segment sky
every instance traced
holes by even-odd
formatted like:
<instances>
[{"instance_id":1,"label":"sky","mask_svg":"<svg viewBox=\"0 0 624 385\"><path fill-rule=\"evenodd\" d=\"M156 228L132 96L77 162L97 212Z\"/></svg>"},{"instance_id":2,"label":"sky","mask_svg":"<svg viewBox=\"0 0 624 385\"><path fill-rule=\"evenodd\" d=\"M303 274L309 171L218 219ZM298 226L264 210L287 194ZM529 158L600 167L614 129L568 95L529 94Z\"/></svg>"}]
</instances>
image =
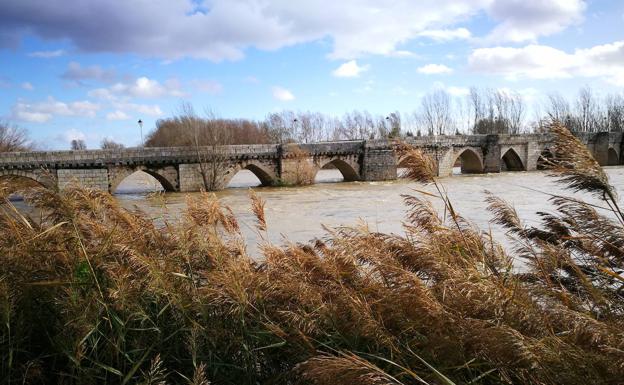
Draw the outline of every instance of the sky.
<instances>
[{"instance_id":1,"label":"sky","mask_svg":"<svg viewBox=\"0 0 624 385\"><path fill-rule=\"evenodd\" d=\"M383 115L393 111L409 112L419 108L422 95L441 88L458 98L464 97L471 86L510 90L522 94L528 104L537 104L550 92L572 97L580 87L590 86L599 94L624 93L624 1L616 0L165 0L1 0L0 5L0 120L25 128L41 149L66 149L72 139L84 139L89 148L97 148L104 137L132 146L142 143L138 120L142 119L144 135L154 127L157 120L178 114L182 103L191 103L197 112L225 118L263 119L268 113L282 110L317 111L338 116L355 109Z\"/></svg>"}]
</instances>

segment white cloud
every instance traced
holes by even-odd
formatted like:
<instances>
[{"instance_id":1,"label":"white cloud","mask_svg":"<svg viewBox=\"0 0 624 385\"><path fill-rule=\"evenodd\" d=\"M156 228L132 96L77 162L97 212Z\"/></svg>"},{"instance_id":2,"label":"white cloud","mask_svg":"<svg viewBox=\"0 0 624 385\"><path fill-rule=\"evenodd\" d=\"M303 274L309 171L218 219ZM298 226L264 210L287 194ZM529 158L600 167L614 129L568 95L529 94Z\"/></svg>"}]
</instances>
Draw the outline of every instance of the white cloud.
<instances>
[{"instance_id":1,"label":"white cloud","mask_svg":"<svg viewBox=\"0 0 624 385\"><path fill-rule=\"evenodd\" d=\"M34 103L29 103L19 99L12 109L12 117L16 120L38 123L46 122L57 116L68 116L95 117L96 113L100 108L100 106L89 101L76 101L67 103L59 101L50 96L46 101Z\"/></svg>"},{"instance_id":2,"label":"white cloud","mask_svg":"<svg viewBox=\"0 0 624 385\"><path fill-rule=\"evenodd\" d=\"M114 70L110 70L104 69L97 65L90 66L86 67L81 66L81 64L77 62L70 62L67 69L61 76L63 79L73 81L79 81L87 79L91 79L106 82L111 82L115 79L116 75Z\"/></svg>"},{"instance_id":3,"label":"white cloud","mask_svg":"<svg viewBox=\"0 0 624 385\"><path fill-rule=\"evenodd\" d=\"M572 54L552 47L540 45L530 45L520 48L504 47L482 48L474 50L468 60L470 70L477 72L502 75L509 79L527 78L540 79L579 77L594 77L613 82L618 85L624 86L624 41L618 41L613 43L595 46L587 49L576 49Z\"/></svg>"},{"instance_id":4,"label":"white cloud","mask_svg":"<svg viewBox=\"0 0 624 385\"><path fill-rule=\"evenodd\" d=\"M195 79L190 82L192 86L198 90L210 94L215 95L221 93L223 89L223 85L215 80L205 79Z\"/></svg>"},{"instance_id":5,"label":"white cloud","mask_svg":"<svg viewBox=\"0 0 624 385\"><path fill-rule=\"evenodd\" d=\"M391 52L387 54L387 56L399 58L417 58L420 56L415 53L407 50L397 50Z\"/></svg>"},{"instance_id":6,"label":"white cloud","mask_svg":"<svg viewBox=\"0 0 624 385\"><path fill-rule=\"evenodd\" d=\"M29 91L34 90L34 86L29 82L24 82L21 84L21 88Z\"/></svg>"},{"instance_id":7,"label":"white cloud","mask_svg":"<svg viewBox=\"0 0 624 385\"><path fill-rule=\"evenodd\" d=\"M106 115L106 119L109 120L116 120L114 121L122 120L126 120L130 119L130 116L128 115L123 111L119 110L114 110L116 111L111 112Z\"/></svg>"},{"instance_id":8,"label":"white cloud","mask_svg":"<svg viewBox=\"0 0 624 385\"><path fill-rule=\"evenodd\" d=\"M459 97L463 97L469 95L470 91L469 89L465 87L464 87L451 86L443 88L452 96Z\"/></svg>"},{"instance_id":9,"label":"white cloud","mask_svg":"<svg viewBox=\"0 0 624 385\"><path fill-rule=\"evenodd\" d=\"M446 41L458 39L468 39L471 37L471 33L468 29L464 28L458 28L456 29L442 29L426 30L417 34L420 36L429 38L433 40L440 41Z\"/></svg>"},{"instance_id":10,"label":"white cloud","mask_svg":"<svg viewBox=\"0 0 624 385\"><path fill-rule=\"evenodd\" d=\"M367 65L359 66L355 60L350 60L352 61L345 62L332 72L333 75L337 77L358 77L363 72L367 71L370 67Z\"/></svg>"},{"instance_id":11,"label":"white cloud","mask_svg":"<svg viewBox=\"0 0 624 385\"><path fill-rule=\"evenodd\" d=\"M562 31L567 27L578 23L582 20L586 5L583 0L494 0L487 9L487 13L495 20L500 22L488 36L487 40L500 42L505 41L519 42L530 41L536 41L539 36L545 36Z\"/></svg>"},{"instance_id":12,"label":"white cloud","mask_svg":"<svg viewBox=\"0 0 624 385\"><path fill-rule=\"evenodd\" d=\"M440 39L465 38L468 31L455 26L485 12L498 23L491 36L514 41L524 41L558 32L581 19L585 6L582 0L473 0L469 1L449 0L423 1L401 0L390 2L374 0L302 0L298 1L218 0L203 1L183 0L155 0L150 2L149 12L140 12L135 1L90 0L89 7L79 6L81 0L20 0L0 2L0 35L7 41L18 41L28 34L50 40L66 41L84 52L134 53L140 55L165 59L176 59L184 57L204 58L216 61L241 59L249 47L264 50L273 50L297 44L323 40L332 42L331 58L349 60L369 54L392 55L406 42L424 36ZM58 12L59 9L72 9L72 12Z\"/></svg>"},{"instance_id":13,"label":"white cloud","mask_svg":"<svg viewBox=\"0 0 624 385\"><path fill-rule=\"evenodd\" d=\"M85 133L74 128L68 130L63 133L62 138L64 141L69 143L73 140L80 140L85 141L86 137Z\"/></svg>"},{"instance_id":14,"label":"white cloud","mask_svg":"<svg viewBox=\"0 0 624 385\"><path fill-rule=\"evenodd\" d=\"M175 79L170 79L161 84L156 80L145 77L138 77L135 81L126 83L118 82L107 88L100 88L89 91L88 96L95 97L104 100L114 100L120 97L153 98L168 97L181 97L185 95L182 91L180 82Z\"/></svg>"},{"instance_id":15,"label":"white cloud","mask_svg":"<svg viewBox=\"0 0 624 385\"><path fill-rule=\"evenodd\" d=\"M28 54L29 57L44 58L50 58L59 57L65 55L65 51L63 50L55 50L53 51L38 51L32 52Z\"/></svg>"},{"instance_id":16,"label":"white cloud","mask_svg":"<svg viewBox=\"0 0 624 385\"><path fill-rule=\"evenodd\" d=\"M161 116L164 114L159 105L153 104L141 104L126 102L113 102L112 105L115 108L121 111L133 111L143 115L156 116L154 117Z\"/></svg>"},{"instance_id":17,"label":"white cloud","mask_svg":"<svg viewBox=\"0 0 624 385\"><path fill-rule=\"evenodd\" d=\"M449 74L453 72L453 70L445 65L441 64L428 64L418 68L417 71L420 73L429 75L444 74Z\"/></svg>"},{"instance_id":18,"label":"white cloud","mask_svg":"<svg viewBox=\"0 0 624 385\"><path fill-rule=\"evenodd\" d=\"M275 99L281 101L291 101L295 99L295 97L291 91L282 87L278 86L274 86L272 89L272 94Z\"/></svg>"}]
</instances>

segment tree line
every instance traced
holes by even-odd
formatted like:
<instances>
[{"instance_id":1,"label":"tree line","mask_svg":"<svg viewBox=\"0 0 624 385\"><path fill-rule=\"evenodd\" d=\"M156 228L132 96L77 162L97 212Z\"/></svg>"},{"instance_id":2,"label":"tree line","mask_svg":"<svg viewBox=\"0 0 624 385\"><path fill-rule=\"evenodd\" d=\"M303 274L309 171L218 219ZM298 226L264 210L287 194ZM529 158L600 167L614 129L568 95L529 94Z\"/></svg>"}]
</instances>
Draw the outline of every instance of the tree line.
<instances>
[{"instance_id":1,"label":"tree line","mask_svg":"<svg viewBox=\"0 0 624 385\"><path fill-rule=\"evenodd\" d=\"M601 96L588 86L582 88L573 97L566 97L559 93L550 93L539 103L533 103L529 109L527 98L517 92L501 89L471 87L463 96L454 96L444 89L436 89L421 97L413 111L406 113L396 111L386 114L373 114L365 110L355 110L339 116L307 111L285 111L270 113L262 120L220 118L210 111L198 115L190 104L183 104L175 116L158 120L153 130L148 134L144 146L151 147L183 146L223 144L309 143L322 141L376 139L429 135L483 134L513 134L543 131L546 124L553 120L559 121L571 131L586 132L597 132L601 131L620 132L624 130L624 97L621 93ZM0 151L24 151L34 147L25 130L7 123L0 122ZM100 144L103 149L123 148L123 144L104 138ZM70 149L79 150L88 148L84 140L76 139L70 142Z\"/></svg>"},{"instance_id":2,"label":"tree line","mask_svg":"<svg viewBox=\"0 0 624 385\"><path fill-rule=\"evenodd\" d=\"M402 114L397 111L384 115L355 110L338 117L317 112L289 110L271 113L262 120L216 118L211 112L200 116L186 104L178 115L157 121L155 129L148 135L145 145L154 147L167 146L211 145L216 142L224 144L279 143L308 143L321 141L377 139L429 135L495 134L517 134L543 131L546 124L553 120L561 121L570 131L591 132L607 131L618 132L624 131L624 97L620 94L612 94L600 97L589 87L582 87L576 96L569 99L558 93L549 93L541 104L532 105L533 116L528 116L529 110L527 99L517 92L498 89L471 87L465 96L456 97L442 88L432 91L422 97L418 106L414 111Z\"/></svg>"}]
</instances>

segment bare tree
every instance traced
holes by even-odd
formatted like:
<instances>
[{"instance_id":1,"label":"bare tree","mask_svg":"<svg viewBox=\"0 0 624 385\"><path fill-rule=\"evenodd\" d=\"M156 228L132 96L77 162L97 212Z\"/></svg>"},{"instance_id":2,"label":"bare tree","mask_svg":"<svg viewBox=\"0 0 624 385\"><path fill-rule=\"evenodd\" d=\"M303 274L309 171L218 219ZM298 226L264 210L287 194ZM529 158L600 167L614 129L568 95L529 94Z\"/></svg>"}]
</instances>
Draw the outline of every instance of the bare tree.
<instances>
[{"instance_id":1,"label":"bare tree","mask_svg":"<svg viewBox=\"0 0 624 385\"><path fill-rule=\"evenodd\" d=\"M493 94L493 98L496 111L496 115L494 118L497 123L495 126L495 133L501 133L518 134L522 130L524 114L525 109L524 102L520 94L502 90L498 90Z\"/></svg>"},{"instance_id":2,"label":"bare tree","mask_svg":"<svg viewBox=\"0 0 624 385\"><path fill-rule=\"evenodd\" d=\"M485 118L485 110L486 110L484 101L482 95L481 91L475 87L471 87L468 97L469 102L471 107L473 120L472 121L472 129L476 128L478 122Z\"/></svg>"},{"instance_id":3,"label":"bare tree","mask_svg":"<svg viewBox=\"0 0 624 385\"><path fill-rule=\"evenodd\" d=\"M122 149L126 147L122 144L114 141L112 139L104 138L99 146L103 149Z\"/></svg>"},{"instance_id":4,"label":"bare tree","mask_svg":"<svg viewBox=\"0 0 624 385\"><path fill-rule=\"evenodd\" d=\"M596 131L599 123L599 109L591 88L587 86L580 89L579 92L576 103L576 127L579 131L586 132L591 132Z\"/></svg>"},{"instance_id":5,"label":"bare tree","mask_svg":"<svg viewBox=\"0 0 624 385\"><path fill-rule=\"evenodd\" d=\"M565 124L570 122L571 116L571 111L569 102L559 93L552 93L548 95L548 104L546 108L546 112L549 117L560 122ZM568 127L569 129L572 127Z\"/></svg>"},{"instance_id":6,"label":"bare tree","mask_svg":"<svg viewBox=\"0 0 624 385\"><path fill-rule=\"evenodd\" d=\"M214 190L221 187L219 184L223 177L227 167L227 161L228 155L225 146L231 144L231 132L227 129L227 125L224 120L215 118L214 114L210 110L206 110L206 118L198 117L192 105L188 103L182 103L179 108L179 112L175 119L179 123L195 151L198 160L199 170L202 180L204 189L208 191Z\"/></svg>"},{"instance_id":7,"label":"bare tree","mask_svg":"<svg viewBox=\"0 0 624 385\"><path fill-rule=\"evenodd\" d=\"M0 121L0 152L9 152L26 151L32 149L32 145L28 138L27 131L16 126L11 125L8 123Z\"/></svg>"},{"instance_id":8,"label":"bare tree","mask_svg":"<svg viewBox=\"0 0 624 385\"><path fill-rule=\"evenodd\" d=\"M422 118L426 130L429 135L433 135L435 134L442 135L450 131L453 123L451 106L449 94L443 90L437 90L424 96L421 101L421 120Z\"/></svg>"},{"instance_id":9,"label":"bare tree","mask_svg":"<svg viewBox=\"0 0 624 385\"><path fill-rule=\"evenodd\" d=\"M73 139L70 143L70 148L75 151L78 150L86 150L87 148L85 141L81 139Z\"/></svg>"},{"instance_id":10,"label":"bare tree","mask_svg":"<svg viewBox=\"0 0 624 385\"><path fill-rule=\"evenodd\" d=\"M620 132L624 131L624 97L621 95L608 95L606 99L606 106L607 114L606 118L607 122L607 126L604 128L608 131Z\"/></svg>"}]
</instances>

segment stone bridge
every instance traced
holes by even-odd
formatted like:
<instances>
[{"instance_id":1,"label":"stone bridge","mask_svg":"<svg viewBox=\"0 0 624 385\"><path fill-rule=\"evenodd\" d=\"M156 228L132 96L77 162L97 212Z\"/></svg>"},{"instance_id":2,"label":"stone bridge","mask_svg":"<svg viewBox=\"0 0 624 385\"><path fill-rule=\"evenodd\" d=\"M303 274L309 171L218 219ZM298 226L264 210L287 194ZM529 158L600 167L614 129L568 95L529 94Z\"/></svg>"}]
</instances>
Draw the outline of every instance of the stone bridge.
<instances>
[{"instance_id":1,"label":"stone bridge","mask_svg":"<svg viewBox=\"0 0 624 385\"><path fill-rule=\"evenodd\" d=\"M62 189L72 183L113 193L124 178L137 171L144 171L158 180L166 191L198 191L202 189L223 189L237 172L243 169L252 171L264 185L297 184L304 173L312 179L319 170L330 165L338 169L346 181L375 181L396 179L403 160L397 151L396 142L384 140L326 142L309 144L242 145L190 148L135 148L108 150L59 151L8 153L0 153L0 178L29 178L46 187ZM540 168L540 157L548 157L552 141L548 134L524 134L520 135L463 135L407 138L406 143L422 149L435 159L439 176L451 175L454 167L460 167L463 173L496 173L502 171L528 171ZM622 163L622 133L581 133L577 135L587 146L601 165L617 165Z\"/></svg>"}]
</instances>

